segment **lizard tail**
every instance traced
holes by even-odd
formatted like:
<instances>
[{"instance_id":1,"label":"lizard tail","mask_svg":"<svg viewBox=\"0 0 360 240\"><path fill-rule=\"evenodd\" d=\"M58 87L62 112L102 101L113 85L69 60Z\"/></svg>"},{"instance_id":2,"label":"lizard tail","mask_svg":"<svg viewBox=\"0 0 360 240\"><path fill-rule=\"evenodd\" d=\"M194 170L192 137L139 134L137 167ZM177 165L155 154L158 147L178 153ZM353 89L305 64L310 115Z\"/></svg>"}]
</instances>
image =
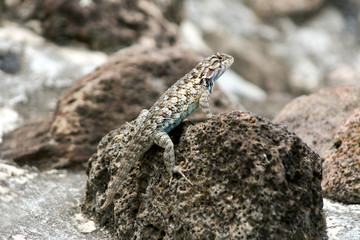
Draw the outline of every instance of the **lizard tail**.
<instances>
[{"instance_id":1,"label":"lizard tail","mask_svg":"<svg viewBox=\"0 0 360 240\"><path fill-rule=\"evenodd\" d=\"M112 186L109 187L106 192L106 196L105 201L101 207L99 208L101 212L105 210L113 201L116 193L117 193L118 189L118 188L121 184L122 180L121 178L114 178L114 183L113 181Z\"/></svg>"},{"instance_id":2,"label":"lizard tail","mask_svg":"<svg viewBox=\"0 0 360 240\"><path fill-rule=\"evenodd\" d=\"M123 155L120 161L121 163L117 171L116 175L112 177L112 180L107 189L106 194L105 202L103 204L98 210L103 211L113 202L115 194L119 191L120 188L122 183L127 177L130 171L134 165L137 160L142 156L144 150L147 151L149 147L150 146L148 146L144 148L139 152L138 148L142 148L143 144L139 144L141 145L136 145L137 148L132 149L128 150L124 157ZM130 160L125 160L128 159Z\"/></svg>"},{"instance_id":3,"label":"lizard tail","mask_svg":"<svg viewBox=\"0 0 360 240\"><path fill-rule=\"evenodd\" d=\"M109 188L108 188L106 196L105 201L101 207L99 209L100 211L104 211L112 202L117 191L114 191L111 187ZM115 185L117 185L116 182Z\"/></svg>"}]
</instances>

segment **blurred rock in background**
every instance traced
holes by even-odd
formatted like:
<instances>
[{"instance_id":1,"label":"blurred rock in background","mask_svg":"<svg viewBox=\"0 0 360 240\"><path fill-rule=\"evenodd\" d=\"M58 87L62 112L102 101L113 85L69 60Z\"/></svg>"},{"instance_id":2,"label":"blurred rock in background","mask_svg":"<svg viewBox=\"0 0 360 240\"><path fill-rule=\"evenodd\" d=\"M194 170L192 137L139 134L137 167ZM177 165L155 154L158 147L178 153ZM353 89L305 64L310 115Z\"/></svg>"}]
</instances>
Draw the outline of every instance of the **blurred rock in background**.
<instances>
[{"instance_id":1,"label":"blurred rock in background","mask_svg":"<svg viewBox=\"0 0 360 240\"><path fill-rule=\"evenodd\" d=\"M204 44L213 49L219 49L233 55L236 60L232 68L246 80L255 84L267 93L267 98L261 102L246 98L239 93L240 102L249 110L268 117L273 118L290 99L300 95L314 92L323 87L348 84L360 84L359 76L360 70L360 57L358 49L359 36L355 30L359 24L358 15L359 3L355 1L298 1L294 2L285 0L270 1L245 1L227 0L223 1L209 0L186 1L187 24L192 26L185 29L197 29L197 33L204 39ZM192 36L185 38L192 46ZM189 36L184 32L182 36Z\"/></svg>"},{"instance_id":2,"label":"blurred rock in background","mask_svg":"<svg viewBox=\"0 0 360 240\"><path fill-rule=\"evenodd\" d=\"M3 13L8 19L16 21L37 32L46 38L58 44L73 44L77 42L85 44L88 48L99 50L104 50L111 52L118 50L119 48L128 46L138 41L146 41L158 46L167 46L173 44L177 39L177 29L175 24L181 20L182 12L181 4L182 0L169 1L155 0L151 1L135 0L107 1L102 1L82 0L78 1L66 0L47 0L41 1L34 0L30 1L6 1L3 4Z\"/></svg>"}]
</instances>

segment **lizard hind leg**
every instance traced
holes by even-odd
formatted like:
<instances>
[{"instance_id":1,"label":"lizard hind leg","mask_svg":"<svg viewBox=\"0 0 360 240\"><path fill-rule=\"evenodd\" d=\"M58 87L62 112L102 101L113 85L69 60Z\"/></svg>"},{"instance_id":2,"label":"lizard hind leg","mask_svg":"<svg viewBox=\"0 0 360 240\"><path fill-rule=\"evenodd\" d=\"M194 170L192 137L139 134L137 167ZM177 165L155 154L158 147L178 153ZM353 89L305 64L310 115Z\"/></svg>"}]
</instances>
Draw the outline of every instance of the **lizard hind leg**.
<instances>
[{"instance_id":1,"label":"lizard hind leg","mask_svg":"<svg viewBox=\"0 0 360 240\"><path fill-rule=\"evenodd\" d=\"M164 131L159 130L154 133L153 138L154 143L161 147L165 149L164 152L164 162L168 171L170 175L170 180L169 185L171 185L171 182L173 177L173 173L179 173L186 181L192 185L191 181L184 175L180 166L175 166L175 158L174 147L173 143L168 134Z\"/></svg>"}]
</instances>

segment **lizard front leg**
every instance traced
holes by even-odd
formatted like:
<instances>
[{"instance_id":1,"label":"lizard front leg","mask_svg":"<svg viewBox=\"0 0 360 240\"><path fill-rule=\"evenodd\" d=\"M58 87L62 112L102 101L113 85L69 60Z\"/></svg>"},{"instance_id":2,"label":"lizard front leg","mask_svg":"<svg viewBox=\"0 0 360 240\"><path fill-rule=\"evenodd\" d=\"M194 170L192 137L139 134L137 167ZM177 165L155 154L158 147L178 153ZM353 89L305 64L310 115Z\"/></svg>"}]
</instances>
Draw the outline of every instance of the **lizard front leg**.
<instances>
[{"instance_id":1,"label":"lizard front leg","mask_svg":"<svg viewBox=\"0 0 360 240\"><path fill-rule=\"evenodd\" d=\"M207 89L206 90L205 89L201 95L199 102L200 108L201 106L202 112L207 116L205 117L211 118L212 116L212 114L210 108L210 96L211 92Z\"/></svg>"},{"instance_id":2,"label":"lizard front leg","mask_svg":"<svg viewBox=\"0 0 360 240\"><path fill-rule=\"evenodd\" d=\"M169 172L170 176L170 180L169 184L170 186L172 178L173 176L173 172L178 173L188 182L192 185L191 181L187 179L187 178L183 173L180 166L175 166L175 159L174 146L172 141L169 136L166 132L161 130L157 130L153 135L153 139L154 143L163 148L164 148L164 162L168 172Z\"/></svg>"},{"instance_id":3,"label":"lizard front leg","mask_svg":"<svg viewBox=\"0 0 360 240\"><path fill-rule=\"evenodd\" d=\"M148 109L143 109L140 113L136 120L136 125L138 125L138 126L143 123L143 122L148 115L149 111Z\"/></svg>"}]
</instances>

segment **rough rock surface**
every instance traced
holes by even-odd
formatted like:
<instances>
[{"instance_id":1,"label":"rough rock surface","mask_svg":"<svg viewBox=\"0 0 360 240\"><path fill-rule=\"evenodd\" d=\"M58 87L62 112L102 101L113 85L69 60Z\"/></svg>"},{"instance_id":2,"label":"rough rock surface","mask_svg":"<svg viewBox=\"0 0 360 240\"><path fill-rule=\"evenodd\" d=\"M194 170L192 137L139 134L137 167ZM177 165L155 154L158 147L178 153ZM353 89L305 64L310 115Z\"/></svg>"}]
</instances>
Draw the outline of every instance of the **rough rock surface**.
<instances>
[{"instance_id":1,"label":"rough rock surface","mask_svg":"<svg viewBox=\"0 0 360 240\"><path fill-rule=\"evenodd\" d=\"M314 150L321 156L324 157L325 153L334 145L333 135L336 128L344 124L347 118L352 115L354 110L360 107L360 86L341 86L339 87L335 87L323 89L317 93L306 96L299 97L288 103L274 120L275 122L279 122L288 126L310 146Z\"/></svg>"},{"instance_id":2,"label":"rough rock surface","mask_svg":"<svg viewBox=\"0 0 360 240\"><path fill-rule=\"evenodd\" d=\"M327 220L327 233L330 240L337 240L341 239L352 240L356 240L360 239L360 227L359 223L360 215L360 204L343 204L338 202L334 202L325 198L324 199L324 212L326 216Z\"/></svg>"},{"instance_id":3,"label":"rough rock surface","mask_svg":"<svg viewBox=\"0 0 360 240\"><path fill-rule=\"evenodd\" d=\"M132 127L126 123L119 129L112 131L102 139L98 147L98 152L92 156L89 162L87 188L82 207L83 211L97 220L101 225L112 226L117 239L131 239L135 237L145 239L319 239L326 238L324 217L322 209L321 180L322 171L320 158L298 137L281 124L274 124L267 120L249 113L235 111L225 114L217 115L205 122L195 124L188 122L182 124L170 133L175 144L177 163L187 170L185 174L192 181L193 187L178 175L169 187L169 177L162 159L162 149L156 146L150 149L141 160L137 162L122 186L114 201L103 213L97 211L104 200L106 188L111 174L116 174L116 163L108 165L129 140L133 133Z\"/></svg>"},{"instance_id":4,"label":"rough rock surface","mask_svg":"<svg viewBox=\"0 0 360 240\"><path fill-rule=\"evenodd\" d=\"M324 195L329 198L346 203L360 203L360 108L358 108L353 115L349 117L345 124L337 129L334 139L335 143L333 147L327 152L323 165L324 169L324 178L322 186Z\"/></svg>"},{"instance_id":5,"label":"rough rock surface","mask_svg":"<svg viewBox=\"0 0 360 240\"><path fill-rule=\"evenodd\" d=\"M82 171L54 170L40 172L36 169L27 167L23 168L16 166L7 164L0 160L0 235L0 239L15 240L27 239L38 240L57 240L61 239L84 240L111 239L108 232L97 228L94 222L88 219L84 218L80 211L79 202L84 191L84 184L86 180L86 174Z\"/></svg>"},{"instance_id":6,"label":"rough rock surface","mask_svg":"<svg viewBox=\"0 0 360 240\"><path fill-rule=\"evenodd\" d=\"M116 50L124 46L128 46L136 42L147 41L156 46L169 46L177 41L177 29L176 25L182 17L182 0L171 1L157 0L147 1L143 0L97 1L48 0L40 1L36 0L24 1L5 1L3 8L7 9L4 13L10 18L21 22L41 33L46 37L58 43L68 43L75 40L86 44L93 49Z\"/></svg>"},{"instance_id":7,"label":"rough rock surface","mask_svg":"<svg viewBox=\"0 0 360 240\"><path fill-rule=\"evenodd\" d=\"M323 165L324 171L322 184L324 188L324 195L330 198L347 203L360 203L359 182L359 146L360 142L359 137L359 119L358 112L360 108L360 86L345 86L323 89L318 93L307 96L299 97L288 104L274 120L276 122L280 122L287 125L324 159Z\"/></svg>"},{"instance_id":8,"label":"rough rock surface","mask_svg":"<svg viewBox=\"0 0 360 240\"><path fill-rule=\"evenodd\" d=\"M109 61L91 73L79 80L58 102L56 111L52 117L32 123L25 124L16 130L4 136L4 140L0 148L0 157L13 159L19 164L29 164L44 169L59 167L72 167L83 165L96 150L97 144L104 135L111 130L117 128L126 121L136 118L142 109L151 107L161 94L178 79L194 67L202 58L196 52L180 47L165 48L161 50L143 47L139 45L125 49L112 56ZM218 89L214 90L211 102L214 113L225 112L231 109L236 109L236 105L230 101L228 97ZM194 119L202 119L203 115L195 113Z\"/></svg>"}]
</instances>

